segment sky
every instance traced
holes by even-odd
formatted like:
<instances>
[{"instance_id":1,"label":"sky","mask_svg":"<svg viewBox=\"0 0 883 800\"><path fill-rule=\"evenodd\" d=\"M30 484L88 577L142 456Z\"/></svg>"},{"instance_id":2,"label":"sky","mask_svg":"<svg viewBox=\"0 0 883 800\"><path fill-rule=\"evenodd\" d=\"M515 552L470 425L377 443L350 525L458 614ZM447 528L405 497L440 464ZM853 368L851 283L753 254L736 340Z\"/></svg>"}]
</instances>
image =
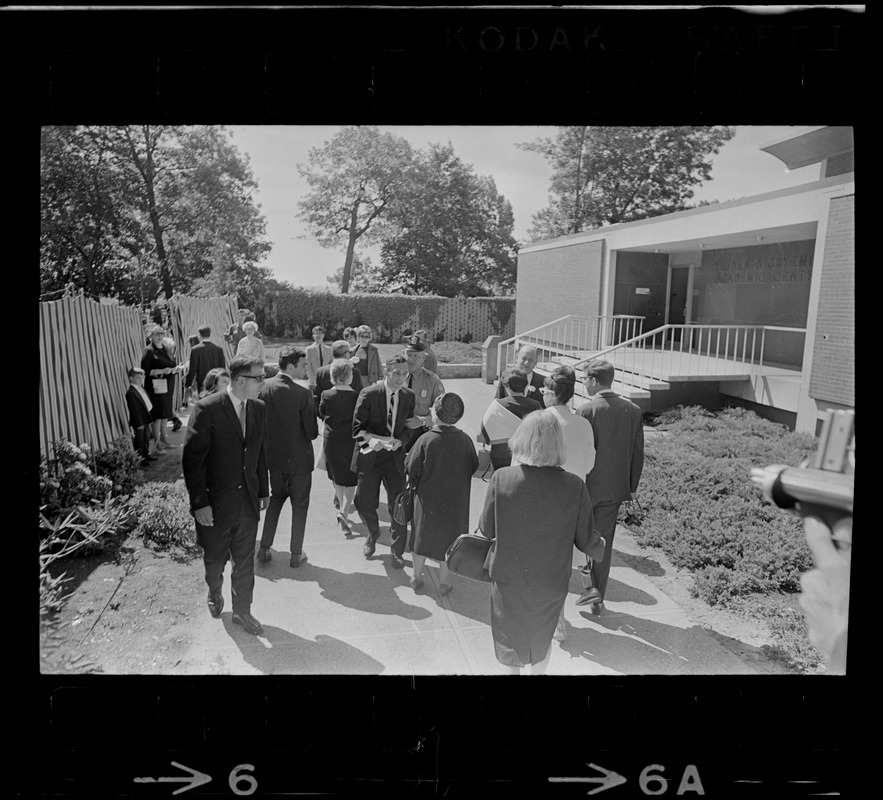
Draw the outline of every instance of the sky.
<instances>
[{"instance_id":1,"label":"sky","mask_svg":"<svg viewBox=\"0 0 883 800\"><path fill-rule=\"evenodd\" d=\"M345 251L322 248L309 234L297 217L297 202L309 189L297 170L297 164L307 164L310 149L324 145L342 126L232 126L227 126L238 149L248 155L259 189L256 198L267 221L267 238L274 246L264 263L276 278L298 286L333 289L325 280L343 265ZM493 176L499 192L511 202L514 212L516 240L527 242L532 216L547 204L552 169L541 155L519 149L516 144L555 135L554 126L439 126L379 126L381 130L401 135L415 147L424 149L431 143L451 143L459 157L473 166L477 174ZM758 148L787 135L810 130L818 126L737 126L735 135L714 158L710 181L695 189L694 201L724 201L810 182L819 179L819 164L788 172L781 161ZM378 261L377 251L356 246L358 250Z\"/></svg>"}]
</instances>

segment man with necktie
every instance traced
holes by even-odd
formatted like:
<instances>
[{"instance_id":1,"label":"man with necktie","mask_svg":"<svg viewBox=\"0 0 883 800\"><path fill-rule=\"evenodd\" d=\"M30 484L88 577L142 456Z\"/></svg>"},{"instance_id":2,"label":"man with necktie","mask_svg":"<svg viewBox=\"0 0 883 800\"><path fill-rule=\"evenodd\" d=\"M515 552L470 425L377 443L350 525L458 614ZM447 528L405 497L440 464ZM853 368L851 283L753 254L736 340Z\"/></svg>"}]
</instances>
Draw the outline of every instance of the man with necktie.
<instances>
[{"instance_id":1,"label":"man with necktie","mask_svg":"<svg viewBox=\"0 0 883 800\"><path fill-rule=\"evenodd\" d=\"M312 330L312 334L314 342L306 348L306 368L308 383L311 390L315 387L317 371L322 367L330 364L332 360L332 350L330 346L324 343L325 329L321 326L314 326Z\"/></svg>"},{"instance_id":2,"label":"man with necktie","mask_svg":"<svg viewBox=\"0 0 883 800\"><path fill-rule=\"evenodd\" d=\"M208 605L212 617L219 617L224 605L222 593L223 574L228 558L232 561L231 583L233 622L243 626L249 634L260 635L264 629L251 613L254 578L254 550L261 510L267 507L269 487L266 453L266 410L263 402L257 399L264 376L263 362L256 358L243 356L234 358L229 366L230 383L226 391L210 395L197 403L191 415L182 456L182 467L196 526L197 540L202 548L206 582L209 588Z\"/></svg>"},{"instance_id":3,"label":"man with necktie","mask_svg":"<svg viewBox=\"0 0 883 800\"><path fill-rule=\"evenodd\" d=\"M353 437L361 441L361 447L356 450L353 459L353 469L359 474L354 502L359 515L368 529L368 539L363 549L366 559L373 555L380 534L378 512L381 482L386 492L391 522L391 565L398 570L404 566L404 554L407 537L407 525L399 524L392 519L392 508L396 497L404 487L404 445L410 440L411 432L405 422L414 415L414 393L405 386L408 374L406 357L397 354L387 361L385 379L362 390L356 404L353 422Z\"/></svg>"}]
</instances>

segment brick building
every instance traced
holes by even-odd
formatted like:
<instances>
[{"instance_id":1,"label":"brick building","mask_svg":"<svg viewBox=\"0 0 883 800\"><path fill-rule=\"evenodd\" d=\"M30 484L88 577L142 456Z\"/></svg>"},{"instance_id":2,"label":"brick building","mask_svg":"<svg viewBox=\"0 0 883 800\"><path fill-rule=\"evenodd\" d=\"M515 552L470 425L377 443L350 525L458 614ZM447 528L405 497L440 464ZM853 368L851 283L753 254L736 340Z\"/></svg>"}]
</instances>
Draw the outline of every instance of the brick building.
<instances>
[{"instance_id":1,"label":"brick building","mask_svg":"<svg viewBox=\"0 0 883 800\"><path fill-rule=\"evenodd\" d=\"M708 331L730 326L752 331L763 344L754 346L750 373L713 383L722 400L739 402L799 430L814 432L825 409L854 408L855 277L853 132L850 127L822 127L770 143L761 149L792 169L818 163L819 179L795 187L530 244L520 249L519 258L515 331L528 331L565 315L608 318L624 315L643 317L643 332L672 325L667 338L682 337L687 326ZM686 378L669 397L688 403ZM700 380L689 378L698 392Z\"/></svg>"}]
</instances>

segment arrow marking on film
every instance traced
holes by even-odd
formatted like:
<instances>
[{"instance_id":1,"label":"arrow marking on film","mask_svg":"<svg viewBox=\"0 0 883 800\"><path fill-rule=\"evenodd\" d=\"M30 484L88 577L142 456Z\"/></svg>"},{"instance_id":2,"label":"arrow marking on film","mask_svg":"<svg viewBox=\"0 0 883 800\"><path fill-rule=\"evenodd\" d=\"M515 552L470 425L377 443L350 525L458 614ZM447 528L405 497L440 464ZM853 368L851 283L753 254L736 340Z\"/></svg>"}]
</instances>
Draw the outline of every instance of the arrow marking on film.
<instances>
[{"instance_id":1,"label":"arrow marking on film","mask_svg":"<svg viewBox=\"0 0 883 800\"><path fill-rule=\"evenodd\" d=\"M592 795L625 783L628 780L623 776L611 770L608 770L596 764L587 762L589 767L599 772L603 773L603 777L551 777L547 780L551 782L572 783L597 783L602 784L588 791L586 795Z\"/></svg>"},{"instance_id":2,"label":"arrow marking on film","mask_svg":"<svg viewBox=\"0 0 883 800\"><path fill-rule=\"evenodd\" d=\"M157 778L149 777L137 777L132 780L137 783L152 783L175 782L181 782L189 784L172 792L173 795L179 794L207 783L212 780L211 776L198 771L176 762L172 761L171 765L189 773L189 776L181 777L161 777Z\"/></svg>"}]
</instances>

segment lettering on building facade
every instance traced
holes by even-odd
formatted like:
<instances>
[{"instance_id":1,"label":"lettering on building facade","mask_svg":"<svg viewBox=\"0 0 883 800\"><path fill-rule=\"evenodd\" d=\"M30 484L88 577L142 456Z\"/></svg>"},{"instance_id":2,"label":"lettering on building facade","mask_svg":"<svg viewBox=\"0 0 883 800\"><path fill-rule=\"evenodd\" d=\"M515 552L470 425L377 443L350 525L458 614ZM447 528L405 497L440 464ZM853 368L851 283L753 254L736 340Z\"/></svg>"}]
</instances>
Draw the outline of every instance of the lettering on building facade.
<instances>
[{"instance_id":1,"label":"lettering on building facade","mask_svg":"<svg viewBox=\"0 0 883 800\"><path fill-rule=\"evenodd\" d=\"M811 258L807 253L748 258L739 256L731 251L719 251L713 254L710 265L711 269L706 282L714 282L724 284L784 283L805 282L811 280Z\"/></svg>"}]
</instances>

